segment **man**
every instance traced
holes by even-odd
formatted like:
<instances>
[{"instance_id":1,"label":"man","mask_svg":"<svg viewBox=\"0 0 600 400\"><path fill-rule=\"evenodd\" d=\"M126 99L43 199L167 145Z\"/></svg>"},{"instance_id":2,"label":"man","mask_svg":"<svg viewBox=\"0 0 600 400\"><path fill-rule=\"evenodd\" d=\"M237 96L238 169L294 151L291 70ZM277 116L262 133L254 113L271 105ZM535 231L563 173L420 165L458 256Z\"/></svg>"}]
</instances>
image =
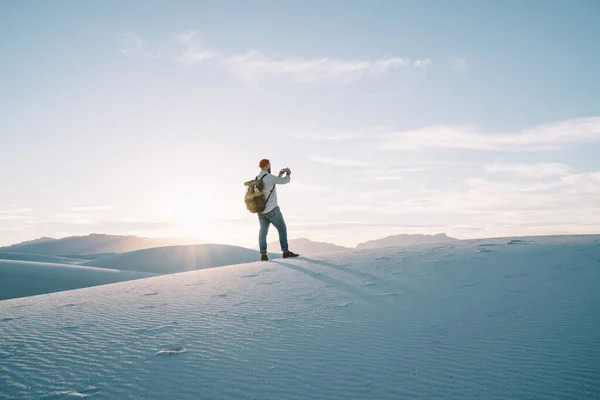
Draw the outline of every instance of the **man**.
<instances>
[{"instance_id":1,"label":"man","mask_svg":"<svg viewBox=\"0 0 600 400\"><path fill-rule=\"evenodd\" d=\"M263 212L258 214L260 226L259 239L259 245L261 256L261 261L268 261L267 250L267 236L270 224L273 224L278 231L280 244L283 254L283 258L298 257L298 255L288 250L287 228L282 214L277 202L276 184L286 184L290 182L291 169L287 168L280 171L278 176L272 175L270 161L267 159L262 159L259 164L261 171L258 176L258 179L262 179L264 186L263 192L266 199L267 199L265 208Z\"/></svg>"}]
</instances>

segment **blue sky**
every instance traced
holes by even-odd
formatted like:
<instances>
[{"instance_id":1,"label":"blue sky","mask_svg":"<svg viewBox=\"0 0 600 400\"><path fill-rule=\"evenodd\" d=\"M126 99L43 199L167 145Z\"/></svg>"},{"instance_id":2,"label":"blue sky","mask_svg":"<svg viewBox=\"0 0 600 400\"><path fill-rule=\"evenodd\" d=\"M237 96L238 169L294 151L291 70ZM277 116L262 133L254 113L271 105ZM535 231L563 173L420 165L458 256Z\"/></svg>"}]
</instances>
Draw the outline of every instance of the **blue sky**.
<instances>
[{"instance_id":1,"label":"blue sky","mask_svg":"<svg viewBox=\"0 0 600 400\"><path fill-rule=\"evenodd\" d=\"M293 183L278 190L281 207L288 224L290 237L307 237L351 246L362 241L399 233L445 233L461 238L513 235L600 232L600 51L599 3L592 1L403 1L238 1L105 1L1 2L0 8L0 245L43 236L58 237L96 232L153 236L192 236L215 242L255 246L258 223L243 205L243 182L256 175L260 158L270 158L274 168L291 167Z\"/></svg>"}]
</instances>

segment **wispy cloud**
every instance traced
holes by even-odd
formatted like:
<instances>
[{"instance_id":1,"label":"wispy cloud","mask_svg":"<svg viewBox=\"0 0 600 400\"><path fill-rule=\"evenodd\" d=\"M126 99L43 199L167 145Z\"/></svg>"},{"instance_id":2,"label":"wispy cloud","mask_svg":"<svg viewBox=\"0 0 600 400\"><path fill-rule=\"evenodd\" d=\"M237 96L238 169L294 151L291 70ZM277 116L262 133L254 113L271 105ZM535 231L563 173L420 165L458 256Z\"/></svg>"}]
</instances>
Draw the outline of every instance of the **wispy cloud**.
<instances>
[{"instance_id":1,"label":"wispy cloud","mask_svg":"<svg viewBox=\"0 0 600 400\"><path fill-rule=\"evenodd\" d=\"M357 198L361 200L369 201L377 199L377 200L390 198L396 195L405 193L405 190L397 189L385 189L383 190L376 190L366 191L361 193L357 195Z\"/></svg>"},{"instance_id":2,"label":"wispy cloud","mask_svg":"<svg viewBox=\"0 0 600 400\"><path fill-rule=\"evenodd\" d=\"M295 181L294 180L293 185L290 185L289 190L294 191L311 192L320 193L324 193L333 191L333 189L328 187L318 186L316 185L306 184L302 182Z\"/></svg>"},{"instance_id":3,"label":"wispy cloud","mask_svg":"<svg viewBox=\"0 0 600 400\"><path fill-rule=\"evenodd\" d=\"M29 215L9 214L4 214L0 213L0 220L7 221L14 220L12 221L23 220L32 220L35 218Z\"/></svg>"},{"instance_id":4,"label":"wispy cloud","mask_svg":"<svg viewBox=\"0 0 600 400\"><path fill-rule=\"evenodd\" d=\"M114 223L125 224L132 224L138 227L145 226L171 226L176 223L172 220L164 219L136 219L124 218L117 221L113 221Z\"/></svg>"},{"instance_id":5,"label":"wispy cloud","mask_svg":"<svg viewBox=\"0 0 600 400\"><path fill-rule=\"evenodd\" d=\"M183 33L176 36L176 40L179 45L183 47L183 51L177 56L177 60L182 64L187 66L197 64L213 58L218 54L216 52L206 49L202 44L195 31L191 31Z\"/></svg>"},{"instance_id":6,"label":"wispy cloud","mask_svg":"<svg viewBox=\"0 0 600 400\"><path fill-rule=\"evenodd\" d=\"M429 227L442 227L442 225L436 224L404 224L380 222L373 222L357 220L356 221L350 220L335 220L331 221L319 223L319 222L296 223L295 226L300 227L309 227L313 230L320 229L333 229L337 228L342 229L354 227L408 227L412 228Z\"/></svg>"},{"instance_id":7,"label":"wispy cloud","mask_svg":"<svg viewBox=\"0 0 600 400\"><path fill-rule=\"evenodd\" d=\"M343 214L347 215L349 213L372 213L377 211L377 206L373 205L362 204L350 203L343 204L337 204L329 207L328 211L334 214L338 213L339 214Z\"/></svg>"},{"instance_id":8,"label":"wispy cloud","mask_svg":"<svg viewBox=\"0 0 600 400\"><path fill-rule=\"evenodd\" d=\"M571 173L571 167L564 164L556 163L517 164L501 163L493 163L485 166L485 171L489 173L506 173L527 178L533 178L556 177L565 176Z\"/></svg>"},{"instance_id":9,"label":"wispy cloud","mask_svg":"<svg viewBox=\"0 0 600 400\"><path fill-rule=\"evenodd\" d=\"M400 181L404 179L402 176L398 175L377 175L373 177L374 180L381 181Z\"/></svg>"},{"instance_id":10,"label":"wispy cloud","mask_svg":"<svg viewBox=\"0 0 600 400\"><path fill-rule=\"evenodd\" d=\"M367 184L376 182L385 183L390 183L402 181L407 177L411 177L415 174L440 169L444 167L431 165L398 167L380 168L376 168L371 165L358 171L350 178L346 178L348 182L359 183L363 183Z\"/></svg>"},{"instance_id":11,"label":"wispy cloud","mask_svg":"<svg viewBox=\"0 0 600 400\"><path fill-rule=\"evenodd\" d=\"M401 132L383 135L379 148L383 150L394 151L408 151L432 148L445 148L483 150L525 151L539 151L560 149L575 143L596 142L600 141L600 117L590 117L588 118L575 119L541 125L521 132L491 133L480 132L469 126L432 126L417 130Z\"/></svg>"},{"instance_id":12,"label":"wispy cloud","mask_svg":"<svg viewBox=\"0 0 600 400\"><path fill-rule=\"evenodd\" d=\"M402 174L407 174L421 172L425 172L440 169L443 167L441 166L429 165L427 166L412 166L393 168L395 167L387 168L370 168L364 171L362 175L369 176L402 176Z\"/></svg>"},{"instance_id":13,"label":"wispy cloud","mask_svg":"<svg viewBox=\"0 0 600 400\"><path fill-rule=\"evenodd\" d=\"M298 139L316 141L344 141L360 139L365 137L365 135L360 133L336 134L330 134L322 133L324 134L315 133L311 134L305 133L292 134L292 138Z\"/></svg>"},{"instance_id":14,"label":"wispy cloud","mask_svg":"<svg viewBox=\"0 0 600 400\"><path fill-rule=\"evenodd\" d=\"M378 77L394 69L414 67L419 68L425 68L430 64L430 60L419 60L413 61L404 58L394 57L371 60L345 60L329 58L314 58L310 59L292 58L279 58L266 56L256 51L229 57L223 61L223 65L231 72L243 80L253 82L267 78L280 77L296 83L348 83L363 78L371 78Z\"/></svg>"},{"instance_id":15,"label":"wispy cloud","mask_svg":"<svg viewBox=\"0 0 600 400\"><path fill-rule=\"evenodd\" d=\"M16 223L30 223L35 218L30 214L33 210L29 208L20 207L16 206L7 206L9 207L0 208L0 221L12 221Z\"/></svg>"},{"instance_id":16,"label":"wispy cloud","mask_svg":"<svg viewBox=\"0 0 600 400\"><path fill-rule=\"evenodd\" d=\"M432 64L429 58L413 59L398 57L384 57L376 59L340 59L328 57L303 58L293 57L281 57L266 55L258 51L251 51L235 54L210 49L205 46L195 29L175 35L174 39L177 49L173 49L173 41L164 54L174 54L174 60L185 66L189 66L213 60L220 66L250 85L258 89L260 82L270 82L276 78L295 83L348 83L365 78L378 78L396 69L426 69ZM138 35L133 33L125 33L118 36L119 46L121 53L127 56L135 55L150 58L160 58L162 54L157 51L151 51L148 44Z\"/></svg>"},{"instance_id":17,"label":"wispy cloud","mask_svg":"<svg viewBox=\"0 0 600 400\"><path fill-rule=\"evenodd\" d=\"M158 52L149 50L147 45L138 35L131 33L125 33L118 36L118 40L121 53L126 56L140 56L150 58L160 58L162 53Z\"/></svg>"},{"instance_id":18,"label":"wispy cloud","mask_svg":"<svg viewBox=\"0 0 600 400\"><path fill-rule=\"evenodd\" d=\"M30 230L36 223L36 219L32 214L34 210L29 208L23 207L16 205L5 205L0 207L0 232L24 232Z\"/></svg>"},{"instance_id":19,"label":"wispy cloud","mask_svg":"<svg viewBox=\"0 0 600 400\"><path fill-rule=\"evenodd\" d=\"M415 215L419 213L424 216L440 213L449 217L476 220L480 217L483 224L497 224L504 225L512 221L545 223L562 219L585 222L592 219L600 223L598 216L600 211L600 172L588 173L578 173L570 172L563 176L541 175L534 180L514 180L512 175L505 180L467 179L454 190L433 189L416 194L409 198L390 198L388 210L392 213ZM535 170L534 166L529 170Z\"/></svg>"},{"instance_id":20,"label":"wispy cloud","mask_svg":"<svg viewBox=\"0 0 600 400\"><path fill-rule=\"evenodd\" d=\"M349 167L368 167L372 165L372 163L364 161L359 160L347 159L341 159L325 157L315 154L307 155L306 158L314 162L332 165L338 166Z\"/></svg>"},{"instance_id":21,"label":"wispy cloud","mask_svg":"<svg viewBox=\"0 0 600 400\"><path fill-rule=\"evenodd\" d=\"M70 225L94 225L98 224L98 221L89 219L78 219L74 218L76 219L71 219L67 221L65 221L65 224Z\"/></svg>"},{"instance_id":22,"label":"wispy cloud","mask_svg":"<svg viewBox=\"0 0 600 400\"><path fill-rule=\"evenodd\" d=\"M594 172L592 173L575 173L564 176L561 178L561 182L565 185L562 192L569 194L596 194L600 195L600 172ZM600 197L599 200L599 204L600 204Z\"/></svg>"},{"instance_id":23,"label":"wispy cloud","mask_svg":"<svg viewBox=\"0 0 600 400\"><path fill-rule=\"evenodd\" d=\"M73 207L72 206L71 211L76 212L80 212L99 211L105 211L114 210L115 208L114 206L100 205L96 206L81 206Z\"/></svg>"},{"instance_id":24,"label":"wispy cloud","mask_svg":"<svg viewBox=\"0 0 600 400\"><path fill-rule=\"evenodd\" d=\"M421 59L413 62L412 61L412 66L419 68L426 68L432 64L430 63L432 63L430 59Z\"/></svg>"},{"instance_id":25,"label":"wispy cloud","mask_svg":"<svg viewBox=\"0 0 600 400\"><path fill-rule=\"evenodd\" d=\"M32 209L28 208L12 206L0 209L0 214L18 214L27 213L33 211Z\"/></svg>"}]
</instances>

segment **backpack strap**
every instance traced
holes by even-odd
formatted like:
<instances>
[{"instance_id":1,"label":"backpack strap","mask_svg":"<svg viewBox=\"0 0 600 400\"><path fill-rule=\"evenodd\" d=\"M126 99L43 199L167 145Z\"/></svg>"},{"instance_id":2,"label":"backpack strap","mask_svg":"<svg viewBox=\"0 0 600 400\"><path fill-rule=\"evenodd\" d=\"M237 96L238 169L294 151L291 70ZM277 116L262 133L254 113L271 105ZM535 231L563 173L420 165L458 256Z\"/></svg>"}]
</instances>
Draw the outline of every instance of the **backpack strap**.
<instances>
[{"instance_id":1,"label":"backpack strap","mask_svg":"<svg viewBox=\"0 0 600 400\"><path fill-rule=\"evenodd\" d=\"M267 203L273 192L275 188L275 184L274 183L273 187L265 201L265 203ZM268 174L269 173L265 174L260 178L261 182ZM257 177L258 179L258 176Z\"/></svg>"},{"instance_id":2,"label":"backpack strap","mask_svg":"<svg viewBox=\"0 0 600 400\"><path fill-rule=\"evenodd\" d=\"M267 203L269 199L275 188L275 184L270 192L268 197L266 198L265 203Z\"/></svg>"}]
</instances>

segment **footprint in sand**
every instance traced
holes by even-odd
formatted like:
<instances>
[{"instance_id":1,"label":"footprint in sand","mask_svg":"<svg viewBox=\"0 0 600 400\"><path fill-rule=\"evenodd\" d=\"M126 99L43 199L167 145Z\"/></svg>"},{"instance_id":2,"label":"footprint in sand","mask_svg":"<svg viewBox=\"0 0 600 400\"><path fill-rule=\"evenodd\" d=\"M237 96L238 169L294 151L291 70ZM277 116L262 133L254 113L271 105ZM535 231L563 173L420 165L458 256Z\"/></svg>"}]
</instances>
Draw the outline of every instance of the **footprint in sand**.
<instances>
[{"instance_id":1,"label":"footprint in sand","mask_svg":"<svg viewBox=\"0 0 600 400\"><path fill-rule=\"evenodd\" d=\"M88 386L88 387L82 390L80 390L76 392L72 392L71 395L81 395L81 397L85 397L94 395L100 393L101 391L100 389L93 386Z\"/></svg>"},{"instance_id":2,"label":"footprint in sand","mask_svg":"<svg viewBox=\"0 0 600 400\"><path fill-rule=\"evenodd\" d=\"M585 268L581 266L571 266L573 267L568 267L567 270L572 272L576 272L581 271Z\"/></svg>"},{"instance_id":3,"label":"footprint in sand","mask_svg":"<svg viewBox=\"0 0 600 400\"><path fill-rule=\"evenodd\" d=\"M10 308L12 309L17 309L27 307L31 305L32 304L26 304L22 305L17 305Z\"/></svg>"},{"instance_id":4,"label":"footprint in sand","mask_svg":"<svg viewBox=\"0 0 600 400\"><path fill-rule=\"evenodd\" d=\"M184 286L197 286L206 284L206 282L202 280L199 280L193 283L189 283Z\"/></svg>"},{"instance_id":5,"label":"footprint in sand","mask_svg":"<svg viewBox=\"0 0 600 400\"><path fill-rule=\"evenodd\" d=\"M159 350L155 355L156 356L167 356L178 355L186 352L186 349L182 347L174 347L176 348L171 348Z\"/></svg>"},{"instance_id":6,"label":"footprint in sand","mask_svg":"<svg viewBox=\"0 0 600 400\"><path fill-rule=\"evenodd\" d=\"M479 281L470 283L463 284L459 284L458 287L459 288L466 288L475 286L480 285L483 283Z\"/></svg>"},{"instance_id":7,"label":"footprint in sand","mask_svg":"<svg viewBox=\"0 0 600 400\"><path fill-rule=\"evenodd\" d=\"M80 398L91 397L102 392L99 388L90 385L90 386L79 390L56 392L54 392L47 395L43 396L44 399L55 399L76 398Z\"/></svg>"},{"instance_id":8,"label":"footprint in sand","mask_svg":"<svg viewBox=\"0 0 600 400\"><path fill-rule=\"evenodd\" d=\"M533 244L533 242L528 240L516 239L512 239L514 240L509 240L509 241L505 243L509 245L528 244Z\"/></svg>"},{"instance_id":9,"label":"footprint in sand","mask_svg":"<svg viewBox=\"0 0 600 400\"><path fill-rule=\"evenodd\" d=\"M59 329L62 329L60 330L67 331L74 331L78 329L80 329L80 327L78 326L66 326Z\"/></svg>"}]
</instances>

